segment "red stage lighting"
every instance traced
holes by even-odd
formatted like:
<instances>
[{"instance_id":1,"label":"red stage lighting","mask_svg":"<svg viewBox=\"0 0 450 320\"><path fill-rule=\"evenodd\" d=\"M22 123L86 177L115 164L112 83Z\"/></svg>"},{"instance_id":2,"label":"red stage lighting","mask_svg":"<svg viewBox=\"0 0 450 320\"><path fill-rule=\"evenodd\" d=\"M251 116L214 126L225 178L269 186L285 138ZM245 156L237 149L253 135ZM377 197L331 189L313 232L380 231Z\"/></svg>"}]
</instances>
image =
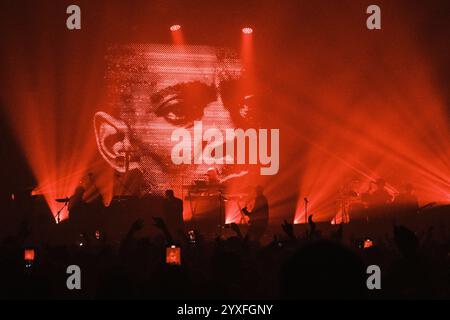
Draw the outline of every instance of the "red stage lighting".
<instances>
[{"instance_id":1,"label":"red stage lighting","mask_svg":"<svg viewBox=\"0 0 450 320\"><path fill-rule=\"evenodd\" d=\"M177 24L175 24L170 27L170 31L174 32L180 30L181 28L181 26Z\"/></svg>"},{"instance_id":2,"label":"red stage lighting","mask_svg":"<svg viewBox=\"0 0 450 320\"><path fill-rule=\"evenodd\" d=\"M244 27L243 29L242 27L242 32L245 34L251 34L253 31L253 29L249 27Z\"/></svg>"}]
</instances>

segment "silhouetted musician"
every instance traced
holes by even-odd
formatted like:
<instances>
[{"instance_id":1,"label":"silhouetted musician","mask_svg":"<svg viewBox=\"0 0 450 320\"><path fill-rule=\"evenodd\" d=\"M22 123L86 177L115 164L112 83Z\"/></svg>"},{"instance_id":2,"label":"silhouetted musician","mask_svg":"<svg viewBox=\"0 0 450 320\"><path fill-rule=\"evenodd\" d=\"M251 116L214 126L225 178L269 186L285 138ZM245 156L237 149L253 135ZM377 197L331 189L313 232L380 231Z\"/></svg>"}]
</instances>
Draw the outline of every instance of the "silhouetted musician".
<instances>
[{"instance_id":1,"label":"silhouetted musician","mask_svg":"<svg viewBox=\"0 0 450 320\"><path fill-rule=\"evenodd\" d=\"M245 213L244 214L250 217L250 227L248 232L251 239L258 241L267 229L269 216L269 207L267 199L263 193L263 188L260 186L255 187L256 195L254 206L251 212L245 207L241 210Z\"/></svg>"},{"instance_id":2,"label":"silhouetted musician","mask_svg":"<svg viewBox=\"0 0 450 320\"><path fill-rule=\"evenodd\" d=\"M376 180L375 185L376 183L376 190L370 194L370 200L369 205L372 207L377 207L386 205L392 202L392 198L391 194L387 191L385 187L386 183L385 180L380 178Z\"/></svg>"},{"instance_id":3,"label":"silhouetted musician","mask_svg":"<svg viewBox=\"0 0 450 320\"><path fill-rule=\"evenodd\" d=\"M183 209L183 201L180 199L175 197L173 190L166 190L163 204L164 216L165 221L167 226L173 237L176 237L184 232Z\"/></svg>"}]
</instances>

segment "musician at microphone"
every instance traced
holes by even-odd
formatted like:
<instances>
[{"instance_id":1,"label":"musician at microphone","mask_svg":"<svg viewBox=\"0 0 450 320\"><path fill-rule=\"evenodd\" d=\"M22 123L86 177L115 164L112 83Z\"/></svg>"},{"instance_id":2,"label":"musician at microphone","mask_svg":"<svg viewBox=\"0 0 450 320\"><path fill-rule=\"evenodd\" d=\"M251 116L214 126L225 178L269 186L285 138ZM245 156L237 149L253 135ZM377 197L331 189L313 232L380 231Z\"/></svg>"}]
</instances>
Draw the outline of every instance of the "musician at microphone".
<instances>
[{"instance_id":1,"label":"musician at microphone","mask_svg":"<svg viewBox=\"0 0 450 320\"><path fill-rule=\"evenodd\" d=\"M83 176L79 182L79 183L74 191L74 193L69 197L68 206L68 211L70 212L80 207L84 204L84 198L86 191L87 190L89 186L88 184L89 180L87 176Z\"/></svg>"},{"instance_id":2,"label":"musician at microphone","mask_svg":"<svg viewBox=\"0 0 450 320\"><path fill-rule=\"evenodd\" d=\"M250 226L248 232L249 236L252 240L259 241L267 229L269 217L269 206L268 201L263 192L263 187L258 185L255 189L256 195L252 211L249 211L246 206L242 210L245 215L249 216L250 220Z\"/></svg>"},{"instance_id":3,"label":"musician at microphone","mask_svg":"<svg viewBox=\"0 0 450 320\"><path fill-rule=\"evenodd\" d=\"M84 186L80 184L80 185L77 186L73 194L69 197L68 202L68 211L70 212L77 208L78 207L83 203L83 198L85 191L85 190Z\"/></svg>"}]
</instances>

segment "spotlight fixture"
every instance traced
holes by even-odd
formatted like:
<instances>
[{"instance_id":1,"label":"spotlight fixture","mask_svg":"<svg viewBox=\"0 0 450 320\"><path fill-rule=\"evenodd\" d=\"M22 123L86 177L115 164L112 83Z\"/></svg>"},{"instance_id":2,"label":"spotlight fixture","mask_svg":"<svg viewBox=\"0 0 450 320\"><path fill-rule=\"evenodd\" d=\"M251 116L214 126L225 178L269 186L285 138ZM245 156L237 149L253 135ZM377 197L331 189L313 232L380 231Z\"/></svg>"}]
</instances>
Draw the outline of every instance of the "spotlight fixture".
<instances>
[{"instance_id":1,"label":"spotlight fixture","mask_svg":"<svg viewBox=\"0 0 450 320\"><path fill-rule=\"evenodd\" d=\"M245 34L251 34L253 31L253 29L249 27L244 27L243 29L242 27L242 32Z\"/></svg>"},{"instance_id":2,"label":"spotlight fixture","mask_svg":"<svg viewBox=\"0 0 450 320\"><path fill-rule=\"evenodd\" d=\"M181 28L182 27L178 24L175 24L170 27L170 31L174 32L180 30Z\"/></svg>"}]
</instances>

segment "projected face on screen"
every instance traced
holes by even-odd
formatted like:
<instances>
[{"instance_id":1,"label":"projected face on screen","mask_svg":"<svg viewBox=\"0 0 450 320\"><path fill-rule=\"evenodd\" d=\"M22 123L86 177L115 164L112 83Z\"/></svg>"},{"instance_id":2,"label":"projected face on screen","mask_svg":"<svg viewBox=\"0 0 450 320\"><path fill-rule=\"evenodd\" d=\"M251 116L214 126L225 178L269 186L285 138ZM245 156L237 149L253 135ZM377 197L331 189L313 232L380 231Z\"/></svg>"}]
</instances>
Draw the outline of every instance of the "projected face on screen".
<instances>
[{"instance_id":1,"label":"projected face on screen","mask_svg":"<svg viewBox=\"0 0 450 320\"><path fill-rule=\"evenodd\" d=\"M158 192L184 184L189 184L192 180L204 177L211 165L204 163L197 163L175 165L170 157L174 143L171 139L172 132L178 128L184 128L190 131L193 137L194 121L202 121L203 131L213 127L222 130L255 126L255 109L254 96L247 85L240 62L236 55L227 50L203 46L187 46L151 45L146 44L117 47L110 50L107 59L108 68L106 77L112 113L98 112L95 116L95 128L98 147L103 157L113 168L122 173L133 170L142 171L148 192ZM215 164L214 166L222 175L241 173L245 168L237 165ZM205 142L202 142L197 150L203 150Z\"/></svg>"}]
</instances>

